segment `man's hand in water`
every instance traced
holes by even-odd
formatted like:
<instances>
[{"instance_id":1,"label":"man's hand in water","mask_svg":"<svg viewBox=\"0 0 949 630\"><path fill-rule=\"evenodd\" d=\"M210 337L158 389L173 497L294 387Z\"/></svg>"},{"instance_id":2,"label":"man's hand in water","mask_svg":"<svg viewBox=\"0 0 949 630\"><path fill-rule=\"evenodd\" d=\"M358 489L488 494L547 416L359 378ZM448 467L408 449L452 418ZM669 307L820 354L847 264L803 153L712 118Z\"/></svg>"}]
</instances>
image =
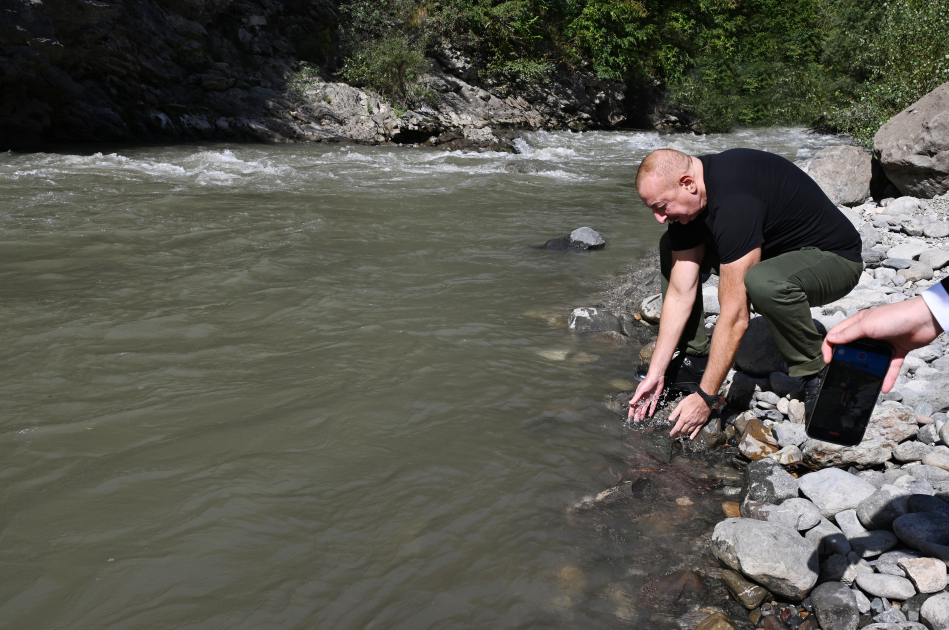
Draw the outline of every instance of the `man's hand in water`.
<instances>
[{"instance_id":1,"label":"man's hand in water","mask_svg":"<svg viewBox=\"0 0 949 630\"><path fill-rule=\"evenodd\" d=\"M647 417L652 417L656 408L659 397L664 387L664 376L662 375L655 377L648 375L639 385L629 403L629 410L628 419L632 420L637 422Z\"/></svg>"},{"instance_id":2,"label":"man's hand in water","mask_svg":"<svg viewBox=\"0 0 949 630\"><path fill-rule=\"evenodd\" d=\"M681 400L669 417L670 422L676 422L670 434L672 438L680 437L687 437L694 439L708 420L711 410L699 394L693 393Z\"/></svg>"}]
</instances>

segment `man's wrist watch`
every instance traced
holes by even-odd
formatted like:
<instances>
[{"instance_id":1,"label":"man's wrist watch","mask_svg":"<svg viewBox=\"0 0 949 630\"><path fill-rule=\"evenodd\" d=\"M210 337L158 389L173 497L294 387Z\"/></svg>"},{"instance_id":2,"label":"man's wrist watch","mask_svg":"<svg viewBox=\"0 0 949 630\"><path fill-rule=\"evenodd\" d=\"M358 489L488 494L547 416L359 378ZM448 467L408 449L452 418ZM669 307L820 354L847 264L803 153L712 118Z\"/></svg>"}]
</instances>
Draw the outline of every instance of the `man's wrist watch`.
<instances>
[{"instance_id":1,"label":"man's wrist watch","mask_svg":"<svg viewBox=\"0 0 949 630\"><path fill-rule=\"evenodd\" d=\"M710 409L714 409L719 401L719 397L708 394L702 390L700 386L698 386L696 392L703 400Z\"/></svg>"}]
</instances>

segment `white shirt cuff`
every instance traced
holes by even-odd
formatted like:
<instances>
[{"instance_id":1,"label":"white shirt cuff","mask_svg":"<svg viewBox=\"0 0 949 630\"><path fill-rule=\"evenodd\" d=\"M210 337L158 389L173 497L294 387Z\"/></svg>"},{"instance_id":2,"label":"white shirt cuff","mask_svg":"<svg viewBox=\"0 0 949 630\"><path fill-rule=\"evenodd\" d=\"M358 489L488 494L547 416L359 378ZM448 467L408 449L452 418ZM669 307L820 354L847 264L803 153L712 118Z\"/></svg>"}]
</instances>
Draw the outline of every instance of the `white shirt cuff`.
<instances>
[{"instance_id":1,"label":"white shirt cuff","mask_svg":"<svg viewBox=\"0 0 949 630\"><path fill-rule=\"evenodd\" d=\"M940 282L924 291L921 295L927 305L935 318L944 330L949 330L949 294Z\"/></svg>"}]
</instances>

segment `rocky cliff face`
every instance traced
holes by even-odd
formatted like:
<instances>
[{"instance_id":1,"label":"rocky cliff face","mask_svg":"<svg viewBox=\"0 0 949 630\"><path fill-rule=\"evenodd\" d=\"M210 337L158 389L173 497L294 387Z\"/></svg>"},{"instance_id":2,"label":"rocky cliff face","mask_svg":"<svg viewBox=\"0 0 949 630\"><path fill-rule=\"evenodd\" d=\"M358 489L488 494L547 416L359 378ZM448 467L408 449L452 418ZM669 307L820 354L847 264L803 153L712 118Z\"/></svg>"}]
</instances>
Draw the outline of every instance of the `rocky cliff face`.
<instances>
[{"instance_id":1,"label":"rocky cliff face","mask_svg":"<svg viewBox=\"0 0 949 630\"><path fill-rule=\"evenodd\" d=\"M545 86L517 92L504 87L488 91L476 85L475 73L463 57L451 51L441 51L426 82L438 98L416 111L398 112L371 93L332 81L315 69L332 63L338 40L339 17L334 0L97 0L5 0L0 10L0 149L34 146L43 142L172 141L176 140L422 142L453 147L509 147L510 129L569 128L611 128L625 122L624 85L581 73L561 74Z\"/></svg>"}]
</instances>

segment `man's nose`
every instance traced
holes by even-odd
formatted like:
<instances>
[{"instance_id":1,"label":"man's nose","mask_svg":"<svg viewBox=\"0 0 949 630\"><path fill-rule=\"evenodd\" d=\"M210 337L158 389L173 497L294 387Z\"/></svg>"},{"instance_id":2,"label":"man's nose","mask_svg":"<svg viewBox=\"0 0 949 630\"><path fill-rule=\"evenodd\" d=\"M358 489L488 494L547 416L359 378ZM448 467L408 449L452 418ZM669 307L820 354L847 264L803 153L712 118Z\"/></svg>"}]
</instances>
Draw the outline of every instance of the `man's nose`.
<instances>
[{"instance_id":1,"label":"man's nose","mask_svg":"<svg viewBox=\"0 0 949 630\"><path fill-rule=\"evenodd\" d=\"M664 213L656 212L658 211L653 211L654 216L657 221L661 224L665 223L667 219L667 218Z\"/></svg>"}]
</instances>

